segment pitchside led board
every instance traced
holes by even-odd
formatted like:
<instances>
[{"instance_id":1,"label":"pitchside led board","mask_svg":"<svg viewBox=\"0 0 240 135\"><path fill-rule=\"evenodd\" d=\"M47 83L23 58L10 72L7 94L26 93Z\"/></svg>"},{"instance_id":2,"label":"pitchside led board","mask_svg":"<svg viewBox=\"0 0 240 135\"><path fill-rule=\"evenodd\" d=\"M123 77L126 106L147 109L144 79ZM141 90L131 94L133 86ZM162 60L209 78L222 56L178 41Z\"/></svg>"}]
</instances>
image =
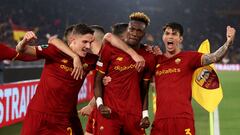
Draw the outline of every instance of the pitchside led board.
<instances>
[{"instance_id":1,"label":"pitchside led board","mask_svg":"<svg viewBox=\"0 0 240 135\"><path fill-rule=\"evenodd\" d=\"M27 81L23 81L15 83L11 83L0 85L0 128L2 127L11 125L16 123L22 121L26 114L27 107L31 99L34 95L36 91L37 86L39 82L39 80L31 80ZM93 73L89 73L82 86L80 91L78 95L78 103L89 101L93 96L93 79L94 81Z\"/></svg>"},{"instance_id":2,"label":"pitchside led board","mask_svg":"<svg viewBox=\"0 0 240 135\"><path fill-rule=\"evenodd\" d=\"M202 67L197 69L194 73L192 81L192 97L205 109L209 112L213 112L216 108L220 102L223 97L222 89L217 75L213 64L210 64L212 65ZM208 40L205 40L200 46L198 50L198 52L205 53L210 53L210 44Z\"/></svg>"}]
</instances>

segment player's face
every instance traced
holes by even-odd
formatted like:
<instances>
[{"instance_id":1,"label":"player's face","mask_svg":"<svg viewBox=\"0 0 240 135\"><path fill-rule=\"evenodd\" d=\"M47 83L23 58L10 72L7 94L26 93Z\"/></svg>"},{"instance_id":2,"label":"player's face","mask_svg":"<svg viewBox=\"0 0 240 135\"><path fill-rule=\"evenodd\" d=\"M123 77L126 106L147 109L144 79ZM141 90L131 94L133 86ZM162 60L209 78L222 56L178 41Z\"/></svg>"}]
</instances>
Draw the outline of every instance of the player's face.
<instances>
[{"instance_id":1,"label":"player's face","mask_svg":"<svg viewBox=\"0 0 240 135\"><path fill-rule=\"evenodd\" d=\"M76 53L80 56L83 57L85 57L87 53L91 46L91 44L94 40L94 38L92 34L87 34L83 35L76 35L74 36L72 41L70 45L70 48Z\"/></svg>"},{"instance_id":2,"label":"player's face","mask_svg":"<svg viewBox=\"0 0 240 135\"><path fill-rule=\"evenodd\" d=\"M98 32L94 32L94 36L95 40L93 41L91 45L91 49L88 50L90 53L92 49L93 50L100 47L101 49L102 43L102 39L99 39L99 36L101 36Z\"/></svg>"},{"instance_id":3,"label":"player's face","mask_svg":"<svg viewBox=\"0 0 240 135\"><path fill-rule=\"evenodd\" d=\"M126 42L130 45L134 46L139 44L142 38L144 37L145 33L146 26L145 23L137 21L131 21L129 24L127 31L127 37Z\"/></svg>"},{"instance_id":4,"label":"player's face","mask_svg":"<svg viewBox=\"0 0 240 135\"><path fill-rule=\"evenodd\" d=\"M127 37L127 30L125 31L121 34L120 34L119 38L122 40L125 40Z\"/></svg>"},{"instance_id":5,"label":"player's face","mask_svg":"<svg viewBox=\"0 0 240 135\"><path fill-rule=\"evenodd\" d=\"M172 28L168 27L163 34L162 39L165 45L166 51L171 53L175 53L179 50L181 49L179 48L181 43L182 43L183 38L178 31L173 30Z\"/></svg>"}]
</instances>

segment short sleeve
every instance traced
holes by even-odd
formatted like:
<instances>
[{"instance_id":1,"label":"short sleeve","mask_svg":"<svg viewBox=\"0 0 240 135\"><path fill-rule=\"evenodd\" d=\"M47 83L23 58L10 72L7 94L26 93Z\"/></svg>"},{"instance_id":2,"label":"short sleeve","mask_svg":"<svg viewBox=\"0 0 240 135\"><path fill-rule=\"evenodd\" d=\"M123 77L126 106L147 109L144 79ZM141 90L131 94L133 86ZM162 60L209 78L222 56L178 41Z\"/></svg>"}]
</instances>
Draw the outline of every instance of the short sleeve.
<instances>
[{"instance_id":1,"label":"short sleeve","mask_svg":"<svg viewBox=\"0 0 240 135\"><path fill-rule=\"evenodd\" d=\"M110 62L111 56L112 47L111 47L110 43L105 43L100 53L100 56L98 62L97 60L96 69L97 71L103 73L101 74L105 74L106 71L108 67Z\"/></svg>"},{"instance_id":2,"label":"short sleeve","mask_svg":"<svg viewBox=\"0 0 240 135\"><path fill-rule=\"evenodd\" d=\"M150 53L149 54L147 57L146 59L145 57L146 65L146 66L144 70L143 79L146 80L150 80L152 77L155 71L156 61L156 56Z\"/></svg>"},{"instance_id":3,"label":"short sleeve","mask_svg":"<svg viewBox=\"0 0 240 135\"><path fill-rule=\"evenodd\" d=\"M189 51L187 55L189 59L189 66L193 69L194 69L198 68L202 66L202 58L203 54L195 51L190 51L190 53Z\"/></svg>"},{"instance_id":4,"label":"short sleeve","mask_svg":"<svg viewBox=\"0 0 240 135\"><path fill-rule=\"evenodd\" d=\"M60 51L61 50L59 50L52 44L45 44L37 46L36 47L36 51L37 59L43 59L41 58L49 59L53 59L57 57L59 55Z\"/></svg>"}]
</instances>

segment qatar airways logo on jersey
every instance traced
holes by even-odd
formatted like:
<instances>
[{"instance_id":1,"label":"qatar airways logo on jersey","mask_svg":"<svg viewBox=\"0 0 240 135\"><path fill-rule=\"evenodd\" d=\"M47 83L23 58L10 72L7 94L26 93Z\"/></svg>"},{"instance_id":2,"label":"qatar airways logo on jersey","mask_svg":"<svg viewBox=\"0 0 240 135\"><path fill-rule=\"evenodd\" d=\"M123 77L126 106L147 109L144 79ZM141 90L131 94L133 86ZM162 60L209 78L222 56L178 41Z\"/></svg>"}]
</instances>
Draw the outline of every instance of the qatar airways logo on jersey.
<instances>
[{"instance_id":1,"label":"qatar airways logo on jersey","mask_svg":"<svg viewBox=\"0 0 240 135\"><path fill-rule=\"evenodd\" d=\"M114 66L114 70L121 71L119 72L123 71L135 68L135 64L132 64L128 66L121 66L117 65L119 66Z\"/></svg>"},{"instance_id":2,"label":"qatar airways logo on jersey","mask_svg":"<svg viewBox=\"0 0 240 135\"><path fill-rule=\"evenodd\" d=\"M181 72L181 69L179 68L168 68L170 69L165 69L156 71L156 76L159 76L169 74L177 73Z\"/></svg>"}]
</instances>

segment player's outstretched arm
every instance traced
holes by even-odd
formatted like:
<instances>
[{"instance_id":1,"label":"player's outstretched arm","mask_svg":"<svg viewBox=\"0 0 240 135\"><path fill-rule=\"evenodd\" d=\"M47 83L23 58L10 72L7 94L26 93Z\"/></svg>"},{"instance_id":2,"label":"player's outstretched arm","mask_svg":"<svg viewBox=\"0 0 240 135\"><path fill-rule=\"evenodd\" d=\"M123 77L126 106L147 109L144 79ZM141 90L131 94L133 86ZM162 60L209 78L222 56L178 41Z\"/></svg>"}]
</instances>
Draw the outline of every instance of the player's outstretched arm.
<instances>
[{"instance_id":1,"label":"player's outstretched arm","mask_svg":"<svg viewBox=\"0 0 240 135\"><path fill-rule=\"evenodd\" d=\"M74 68L71 74L74 78L74 79L78 80L80 77L82 80L83 70L83 69L81 61L78 55L71 50L63 41L57 38L52 38L50 39L49 39L48 43L52 44L58 48L60 50L72 58L73 58L73 66Z\"/></svg>"},{"instance_id":2,"label":"player's outstretched arm","mask_svg":"<svg viewBox=\"0 0 240 135\"><path fill-rule=\"evenodd\" d=\"M102 96L103 98L102 80L104 76L105 75L100 72L98 70L95 77L94 86L94 93L96 101L97 107L101 114L106 118L110 118L111 110L111 109L103 104L103 101Z\"/></svg>"},{"instance_id":3,"label":"player's outstretched arm","mask_svg":"<svg viewBox=\"0 0 240 135\"><path fill-rule=\"evenodd\" d=\"M32 56L36 56L36 52L35 47L31 46L29 46L29 44L32 40L36 40L37 38L37 37L34 32L30 31L28 31L24 36L22 40L18 43L16 47L16 51L19 53L22 53L27 54Z\"/></svg>"},{"instance_id":4,"label":"player's outstretched arm","mask_svg":"<svg viewBox=\"0 0 240 135\"><path fill-rule=\"evenodd\" d=\"M140 71L144 68L145 64L145 62L144 58L135 51L119 38L113 34L112 33L108 33L104 36L103 40L105 40L111 43L111 45L113 45L115 47L120 49L130 55L132 58L136 63L136 68L139 72Z\"/></svg>"},{"instance_id":5,"label":"player's outstretched arm","mask_svg":"<svg viewBox=\"0 0 240 135\"><path fill-rule=\"evenodd\" d=\"M213 53L208 54L204 54L202 58L202 64L203 66L207 65L220 61L226 54L229 48L233 43L235 36L236 31L233 27L227 26L227 29L226 34L227 40L224 45L220 47L220 48Z\"/></svg>"}]
</instances>

